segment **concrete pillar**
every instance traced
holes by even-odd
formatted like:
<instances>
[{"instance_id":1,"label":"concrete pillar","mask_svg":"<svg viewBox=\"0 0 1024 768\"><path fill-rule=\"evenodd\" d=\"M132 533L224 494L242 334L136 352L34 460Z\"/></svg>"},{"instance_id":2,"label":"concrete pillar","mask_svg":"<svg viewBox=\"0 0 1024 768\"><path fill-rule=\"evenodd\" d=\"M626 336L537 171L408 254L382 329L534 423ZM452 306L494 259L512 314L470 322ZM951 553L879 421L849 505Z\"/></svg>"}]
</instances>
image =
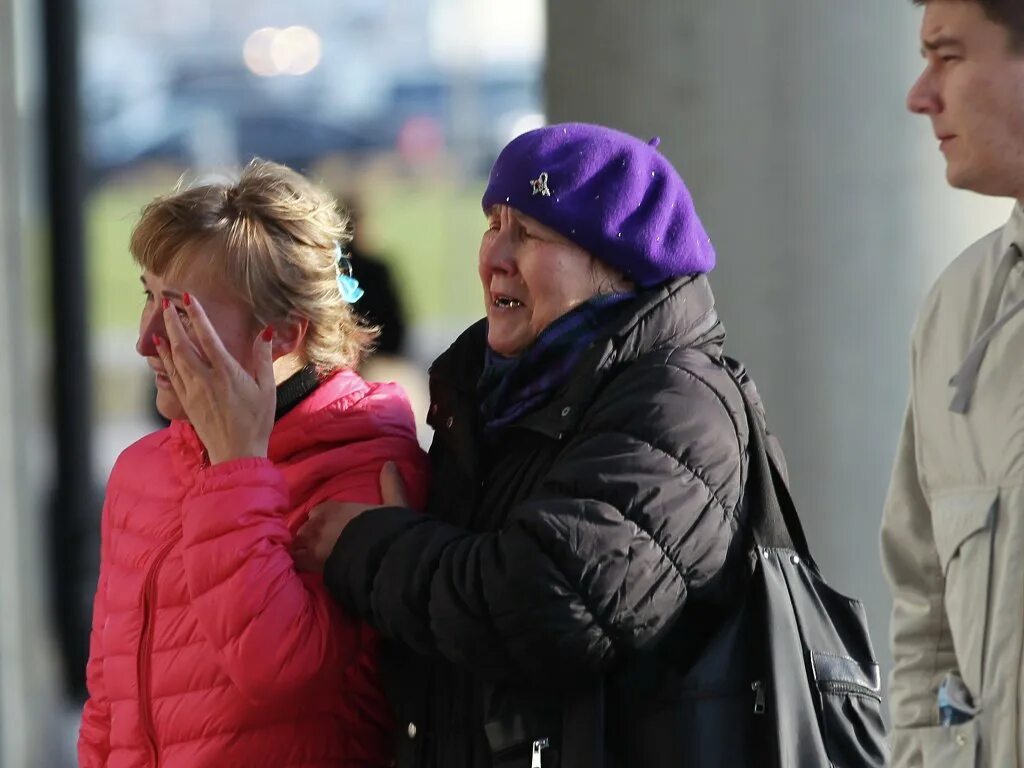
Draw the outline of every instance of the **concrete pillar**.
<instances>
[{"instance_id":1,"label":"concrete pillar","mask_svg":"<svg viewBox=\"0 0 1024 768\"><path fill-rule=\"evenodd\" d=\"M720 258L712 280L729 339L728 352L747 364L767 404L770 426L786 448L795 498L818 561L832 584L865 600L877 651L887 670L889 594L879 567L878 528L907 391L908 341L914 315L929 284L962 247L1004 221L1011 205L947 190L941 160L927 122L904 111L904 94L919 70L918 15L909 2L878 0L842 3L801 0L754 3L744 0L648 0L640 4L607 0L553 0L548 3L547 120L588 120L606 123L641 136L661 135L661 148L686 178Z\"/></svg>"},{"instance_id":2,"label":"concrete pillar","mask_svg":"<svg viewBox=\"0 0 1024 768\"><path fill-rule=\"evenodd\" d=\"M0 0L0 332L0 576L0 765L12 768L61 765L59 747L50 736L58 721L58 708L47 617L45 560L41 526L43 511L39 490L46 460L40 447L40 393L46 388L30 382L30 370L38 371L39 339L28 319L31 302L25 271L27 241L24 223L30 210L28 173L34 157L26 140L28 123L26 63L30 60L22 45L31 38L24 13L35 5L19 0Z\"/></svg>"}]
</instances>

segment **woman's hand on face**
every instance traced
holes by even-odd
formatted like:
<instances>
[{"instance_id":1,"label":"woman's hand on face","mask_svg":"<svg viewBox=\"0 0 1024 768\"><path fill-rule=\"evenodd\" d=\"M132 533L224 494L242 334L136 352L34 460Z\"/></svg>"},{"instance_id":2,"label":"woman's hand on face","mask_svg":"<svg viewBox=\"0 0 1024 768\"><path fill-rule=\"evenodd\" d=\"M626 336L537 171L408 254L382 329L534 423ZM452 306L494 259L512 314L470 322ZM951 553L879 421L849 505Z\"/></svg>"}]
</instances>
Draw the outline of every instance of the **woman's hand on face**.
<instances>
[{"instance_id":1,"label":"woman's hand on face","mask_svg":"<svg viewBox=\"0 0 1024 768\"><path fill-rule=\"evenodd\" d=\"M154 335L154 343L163 366L191 424L205 447L211 464L249 456L266 456L276 408L276 390L272 354L272 333L269 327L256 337L253 348L254 372L246 371L225 348L198 300L186 294L184 304L199 348L187 334L178 315L178 309L165 300L163 312L168 341Z\"/></svg>"},{"instance_id":2,"label":"woman's hand on face","mask_svg":"<svg viewBox=\"0 0 1024 768\"><path fill-rule=\"evenodd\" d=\"M300 528L292 545L291 552L299 571L322 573L325 564L345 528L356 518L366 512L380 507L351 502L328 501L318 505L311 511L308 519ZM383 506L407 506L405 486L394 462L386 462L379 477Z\"/></svg>"}]
</instances>

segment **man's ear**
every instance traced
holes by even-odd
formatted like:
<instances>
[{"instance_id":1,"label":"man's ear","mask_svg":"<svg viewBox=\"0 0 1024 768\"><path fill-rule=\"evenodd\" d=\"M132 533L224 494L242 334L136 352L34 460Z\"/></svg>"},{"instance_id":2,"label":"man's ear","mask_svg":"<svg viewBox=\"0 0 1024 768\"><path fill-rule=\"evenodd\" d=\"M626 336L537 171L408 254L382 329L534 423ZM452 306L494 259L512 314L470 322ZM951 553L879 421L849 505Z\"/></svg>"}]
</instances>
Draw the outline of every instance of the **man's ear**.
<instances>
[{"instance_id":1,"label":"man's ear","mask_svg":"<svg viewBox=\"0 0 1024 768\"><path fill-rule=\"evenodd\" d=\"M307 318L289 317L287 320L273 324L273 332L272 355L274 360L301 349L308 330L309 322Z\"/></svg>"}]
</instances>

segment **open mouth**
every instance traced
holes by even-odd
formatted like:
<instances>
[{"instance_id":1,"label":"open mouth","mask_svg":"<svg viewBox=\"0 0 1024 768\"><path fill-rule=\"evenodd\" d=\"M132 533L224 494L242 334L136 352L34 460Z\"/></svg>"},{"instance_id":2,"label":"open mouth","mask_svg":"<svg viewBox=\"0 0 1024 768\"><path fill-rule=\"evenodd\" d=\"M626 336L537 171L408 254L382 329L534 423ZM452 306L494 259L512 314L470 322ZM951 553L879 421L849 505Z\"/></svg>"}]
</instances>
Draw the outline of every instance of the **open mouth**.
<instances>
[{"instance_id":1,"label":"open mouth","mask_svg":"<svg viewBox=\"0 0 1024 768\"><path fill-rule=\"evenodd\" d=\"M515 298L503 295L495 295L493 298L493 305L498 308L507 309L512 309L524 306L522 302Z\"/></svg>"}]
</instances>

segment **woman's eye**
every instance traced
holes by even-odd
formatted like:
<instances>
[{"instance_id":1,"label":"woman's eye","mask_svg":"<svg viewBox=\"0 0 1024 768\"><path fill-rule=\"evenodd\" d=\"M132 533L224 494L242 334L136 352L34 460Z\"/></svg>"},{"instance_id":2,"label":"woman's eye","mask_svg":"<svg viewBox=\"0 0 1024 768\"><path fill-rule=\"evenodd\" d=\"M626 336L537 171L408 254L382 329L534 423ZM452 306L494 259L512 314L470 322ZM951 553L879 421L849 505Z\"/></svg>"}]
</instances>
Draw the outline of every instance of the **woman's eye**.
<instances>
[{"instance_id":1,"label":"woman's eye","mask_svg":"<svg viewBox=\"0 0 1024 768\"><path fill-rule=\"evenodd\" d=\"M188 315L186 311L178 307L177 312L178 316L181 321L183 325L188 325L190 321Z\"/></svg>"},{"instance_id":2,"label":"woman's eye","mask_svg":"<svg viewBox=\"0 0 1024 768\"><path fill-rule=\"evenodd\" d=\"M147 304L151 303L153 299L153 293L148 290L144 290L145 303Z\"/></svg>"}]
</instances>

